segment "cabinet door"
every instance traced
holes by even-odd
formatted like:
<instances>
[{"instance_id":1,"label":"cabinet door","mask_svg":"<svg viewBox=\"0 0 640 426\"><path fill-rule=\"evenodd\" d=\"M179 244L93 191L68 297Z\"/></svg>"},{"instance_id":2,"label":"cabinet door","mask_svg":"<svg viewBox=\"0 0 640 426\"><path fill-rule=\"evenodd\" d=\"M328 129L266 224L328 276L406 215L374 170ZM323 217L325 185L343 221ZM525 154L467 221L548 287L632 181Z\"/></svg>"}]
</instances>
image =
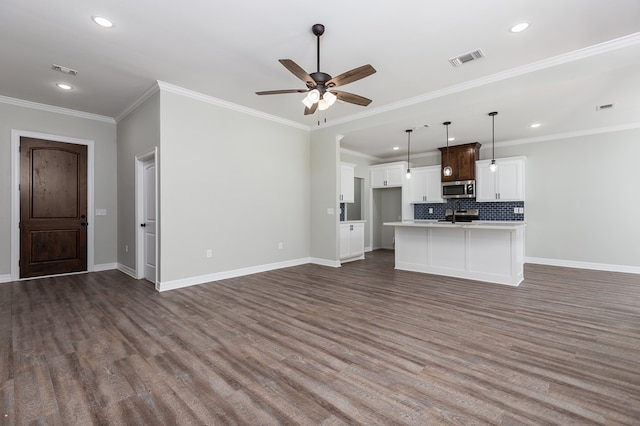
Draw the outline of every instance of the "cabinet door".
<instances>
[{"instance_id":1,"label":"cabinet door","mask_svg":"<svg viewBox=\"0 0 640 426\"><path fill-rule=\"evenodd\" d=\"M350 243L351 233L349 224L340 224L340 259L342 259L350 257L350 250L351 252Z\"/></svg>"},{"instance_id":2,"label":"cabinet door","mask_svg":"<svg viewBox=\"0 0 640 426\"><path fill-rule=\"evenodd\" d=\"M490 160L484 160L476 162L476 200L480 202L497 201L524 201L524 160L520 158L513 159L496 159L497 168L495 172L491 172L489 168Z\"/></svg>"},{"instance_id":3,"label":"cabinet door","mask_svg":"<svg viewBox=\"0 0 640 426\"><path fill-rule=\"evenodd\" d=\"M375 169L372 169L370 173L371 187L375 188L384 187L385 187L386 179L386 170L383 168L379 168Z\"/></svg>"},{"instance_id":4,"label":"cabinet door","mask_svg":"<svg viewBox=\"0 0 640 426\"><path fill-rule=\"evenodd\" d=\"M353 166L341 165L341 173L340 177L341 187L341 191L339 199L340 202L350 203L354 203L354 177L355 175Z\"/></svg>"},{"instance_id":5,"label":"cabinet door","mask_svg":"<svg viewBox=\"0 0 640 426\"><path fill-rule=\"evenodd\" d=\"M387 177L387 185L385 186L391 187L395 187L402 186L403 182L403 176L407 171L401 166L394 166L386 169Z\"/></svg>"},{"instance_id":6,"label":"cabinet door","mask_svg":"<svg viewBox=\"0 0 640 426\"><path fill-rule=\"evenodd\" d=\"M423 203L427 202L427 170L423 169L413 169L411 175L411 177L408 181L410 198L409 203Z\"/></svg>"},{"instance_id":7,"label":"cabinet door","mask_svg":"<svg viewBox=\"0 0 640 426\"><path fill-rule=\"evenodd\" d=\"M498 199L501 201L524 201L524 162L521 160L508 160L497 162L498 167L496 171L497 173L497 187Z\"/></svg>"},{"instance_id":8,"label":"cabinet door","mask_svg":"<svg viewBox=\"0 0 640 426\"><path fill-rule=\"evenodd\" d=\"M490 161L483 160L476 163L476 201L480 202L497 201L496 176L497 171L493 173L489 168Z\"/></svg>"},{"instance_id":9,"label":"cabinet door","mask_svg":"<svg viewBox=\"0 0 640 426\"><path fill-rule=\"evenodd\" d=\"M429 167L425 169L425 178L426 176L425 189L426 201L430 203L441 203L445 200L442 199L441 171L441 166L435 166L433 167Z\"/></svg>"},{"instance_id":10,"label":"cabinet door","mask_svg":"<svg viewBox=\"0 0 640 426\"><path fill-rule=\"evenodd\" d=\"M362 255L364 252L364 223L357 223L352 225L352 229L350 231L350 256L354 257Z\"/></svg>"}]
</instances>

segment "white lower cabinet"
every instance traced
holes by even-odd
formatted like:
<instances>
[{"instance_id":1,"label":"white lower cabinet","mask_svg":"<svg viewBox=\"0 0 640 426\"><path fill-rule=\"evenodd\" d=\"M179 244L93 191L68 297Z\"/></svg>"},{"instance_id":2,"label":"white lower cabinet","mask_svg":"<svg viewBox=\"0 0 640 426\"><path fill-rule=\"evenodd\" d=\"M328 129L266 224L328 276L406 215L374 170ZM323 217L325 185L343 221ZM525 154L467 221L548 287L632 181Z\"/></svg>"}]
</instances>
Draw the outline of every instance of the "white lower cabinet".
<instances>
[{"instance_id":1,"label":"white lower cabinet","mask_svg":"<svg viewBox=\"0 0 640 426\"><path fill-rule=\"evenodd\" d=\"M340 260L344 262L353 260L364 259L364 222L358 222L354 223L340 223Z\"/></svg>"}]
</instances>

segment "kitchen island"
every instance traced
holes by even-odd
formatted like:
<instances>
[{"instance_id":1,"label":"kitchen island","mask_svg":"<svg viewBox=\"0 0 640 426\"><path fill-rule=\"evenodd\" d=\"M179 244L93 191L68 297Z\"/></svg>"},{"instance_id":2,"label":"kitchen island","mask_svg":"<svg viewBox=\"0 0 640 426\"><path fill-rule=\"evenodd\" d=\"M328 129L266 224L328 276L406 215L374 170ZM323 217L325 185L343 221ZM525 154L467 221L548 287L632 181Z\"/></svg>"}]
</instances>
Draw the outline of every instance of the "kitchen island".
<instances>
[{"instance_id":1,"label":"kitchen island","mask_svg":"<svg viewBox=\"0 0 640 426\"><path fill-rule=\"evenodd\" d=\"M489 221L457 222L417 221L388 222L383 225L395 227L395 269L448 276L516 286L524 279L523 267L524 263L524 222L497 222Z\"/></svg>"}]
</instances>

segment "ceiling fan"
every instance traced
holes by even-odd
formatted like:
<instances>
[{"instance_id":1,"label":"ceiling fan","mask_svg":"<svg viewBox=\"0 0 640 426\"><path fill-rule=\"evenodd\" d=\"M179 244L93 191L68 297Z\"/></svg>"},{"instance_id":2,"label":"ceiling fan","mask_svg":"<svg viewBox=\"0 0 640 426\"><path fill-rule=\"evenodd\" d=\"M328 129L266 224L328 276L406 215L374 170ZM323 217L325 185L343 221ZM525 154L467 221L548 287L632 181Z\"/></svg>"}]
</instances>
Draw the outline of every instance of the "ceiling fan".
<instances>
[{"instance_id":1,"label":"ceiling fan","mask_svg":"<svg viewBox=\"0 0 640 426\"><path fill-rule=\"evenodd\" d=\"M336 87L342 86L361 79L373 74L377 71L369 64L359 67L343 73L335 77L320 71L320 37L325 31L324 25L320 24L316 24L312 26L312 33L317 36L317 71L309 74L291 59L280 59L279 62L292 73L306 84L307 89L291 89L264 91L256 92L257 95L267 95L293 93L307 93L307 95L302 101L305 105L304 115L313 114L317 109L324 110L330 106L338 99L350 103L363 106L369 105L373 100L354 94L334 89Z\"/></svg>"}]
</instances>

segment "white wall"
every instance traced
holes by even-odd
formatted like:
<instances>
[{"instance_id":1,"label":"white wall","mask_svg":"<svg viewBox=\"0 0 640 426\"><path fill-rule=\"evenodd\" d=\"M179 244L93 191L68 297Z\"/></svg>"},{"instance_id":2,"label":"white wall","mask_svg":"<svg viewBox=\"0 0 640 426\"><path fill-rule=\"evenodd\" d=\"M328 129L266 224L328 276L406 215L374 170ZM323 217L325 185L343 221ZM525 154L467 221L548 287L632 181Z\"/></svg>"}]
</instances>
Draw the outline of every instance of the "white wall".
<instances>
[{"instance_id":1,"label":"white wall","mask_svg":"<svg viewBox=\"0 0 640 426\"><path fill-rule=\"evenodd\" d=\"M131 271L136 271L136 237L137 227L135 211L135 157L160 145L160 95L159 90L125 117L118 122L118 162L117 166L118 186L118 244L117 249L118 263ZM128 251L124 250L128 245Z\"/></svg>"},{"instance_id":2,"label":"white wall","mask_svg":"<svg viewBox=\"0 0 640 426\"><path fill-rule=\"evenodd\" d=\"M161 89L160 197L161 223L161 279L164 284L223 272L310 258L310 191L309 132ZM211 259L205 256L207 250L213 250ZM282 241L283 249L277 248Z\"/></svg>"},{"instance_id":3,"label":"white wall","mask_svg":"<svg viewBox=\"0 0 640 426\"><path fill-rule=\"evenodd\" d=\"M94 264L98 267L116 263L117 220L116 175L116 124L106 117L87 118L5 103L0 103L0 201L0 273L0 278L11 274L11 245L11 133L12 129L94 141L94 155L95 159L94 170L94 208L107 210L107 216L96 216L94 225Z\"/></svg>"},{"instance_id":4,"label":"white wall","mask_svg":"<svg viewBox=\"0 0 640 426\"><path fill-rule=\"evenodd\" d=\"M636 223L640 206L640 193L637 189L637 184L640 180L640 168L637 163L640 156L640 129L636 129L504 147L496 147L496 157L502 157L522 155L526 156L526 186L525 219L527 223L525 256L535 261L555 260L593 264L629 266L640 272L640 251L637 246L640 239L640 227Z\"/></svg>"}]
</instances>

